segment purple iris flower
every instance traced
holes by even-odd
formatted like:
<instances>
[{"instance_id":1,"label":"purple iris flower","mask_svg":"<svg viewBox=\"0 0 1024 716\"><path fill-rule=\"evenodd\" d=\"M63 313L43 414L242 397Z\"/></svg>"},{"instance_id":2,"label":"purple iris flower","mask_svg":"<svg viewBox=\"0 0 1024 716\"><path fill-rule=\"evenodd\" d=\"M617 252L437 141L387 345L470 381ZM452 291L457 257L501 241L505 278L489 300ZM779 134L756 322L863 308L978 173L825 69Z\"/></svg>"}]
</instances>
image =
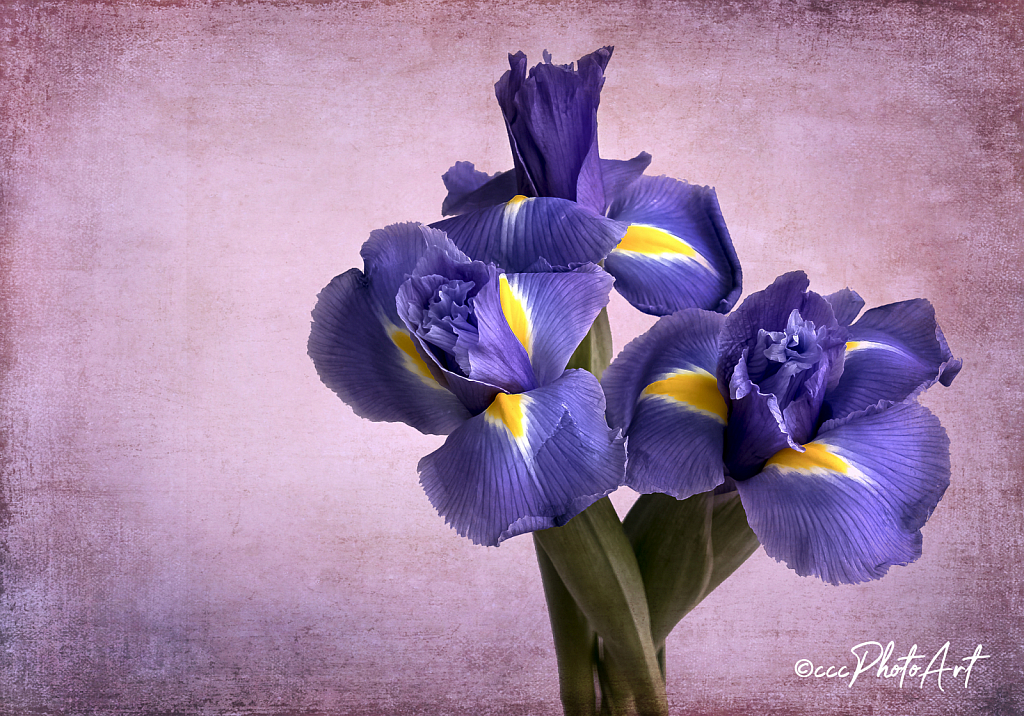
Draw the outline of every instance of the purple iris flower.
<instances>
[{"instance_id":1,"label":"purple iris flower","mask_svg":"<svg viewBox=\"0 0 1024 716\"><path fill-rule=\"evenodd\" d=\"M416 224L398 224L373 232L361 250L365 270L352 269L332 280L320 294L313 315L308 351L322 380L362 417L376 421L402 421L427 434L448 434L445 444L419 462L420 481L433 505L458 532L479 544L494 545L520 533L561 525L623 483L625 455L622 437L605 422L605 399L597 378L583 370L565 370L568 360L607 301L613 279L590 262L565 271L505 273L493 264L470 260L441 231Z\"/></svg>"},{"instance_id":2,"label":"purple iris flower","mask_svg":"<svg viewBox=\"0 0 1024 716\"><path fill-rule=\"evenodd\" d=\"M622 428L628 437L627 484L642 493L663 492L680 499L711 490L737 489L750 525L768 554L805 576L814 575L832 584L856 583L882 577L891 565L911 563L921 555L922 528L948 486L950 473L948 438L935 416L915 401L918 394L937 381L948 386L962 367L952 356L927 300L917 299L871 309L854 323L865 302L849 288L826 297L807 290L808 279L801 271L780 276L768 289L751 295L728 317L692 308L661 319L651 330L625 347L603 376L610 425Z\"/></svg>"},{"instance_id":3,"label":"purple iris flower","mask_svg":"<svg viewBox=\"0 0 1024 716\"><path fill-rule=\"evenodd\" d=\"M509 257L493 246L482 246L473 237L480 224L479 213L525 197L553 197L574 203L579 209L622 223L623 234L600 255L581 253L580 248L566 244L556 228L542 244L530 248L529 257L555 265L605 259L605 267L615 278L615 288L639 310L662 316L684 308L697 307L725 313L733 307L741 292L741 269L714 190L664 177L643 176L652 156L644 152L627 161L601 159L598 152L597 112L611 47L605 47L579 59L576 65L555 65L545 51L544 62L527 71L527 57L521 52L509 56L510 68L494 86L504 118L513 155L514 169L492 175L477 171L471 162L458 162L442 177L449 192L441 211L450 218L433 225L448 232L453 241L470 256L518 270L504 263Z\"/></svg>"}]
</instances>

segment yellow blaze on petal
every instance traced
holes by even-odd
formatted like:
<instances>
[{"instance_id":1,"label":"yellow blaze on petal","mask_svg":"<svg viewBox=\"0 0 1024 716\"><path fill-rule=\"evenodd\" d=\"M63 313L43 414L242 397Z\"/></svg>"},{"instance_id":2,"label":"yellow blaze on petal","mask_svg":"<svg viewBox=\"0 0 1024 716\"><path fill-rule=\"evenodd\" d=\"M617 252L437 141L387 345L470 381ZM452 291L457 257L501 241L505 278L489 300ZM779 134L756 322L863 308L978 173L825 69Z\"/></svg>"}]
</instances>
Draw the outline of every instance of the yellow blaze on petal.
<instances>
[{"instance_id":1,"label":"yellow blaze on petal","mask_svg":"<svg viewBox=\"0 0 1024 716\"><path fill-rule=\"evenodd\" d=\"M395 345L403 352L405 360L406 366L410 371L433 382L435 381L427 365L417 350L411 336L407 331L399 330L390 331L390 336Z\"/></svg>"},{"instance_id":2,"label":"yellow blaze on petal","mask_svg":"<svg viewBox=\"0 0 1024 716\"><path fill-rule=\"evenodd\" d=\"M652 226L637 224L633 224L628 227L625 235L615 250L654 255L670 255L675 254L696 259L699 255L694 248L681 239L665 231Z\"/></svg>"},{"instance_id":3,"label":"yellow blaze on petal","mask_svg":"<svg viewBox=\"0 0 1024 716\"><path fill-rule=\"evenodd\" d=\"M850 352L870 347L872 343L865 341L850 341L846 343L846 351Z\"/></svg>"},{"instance_id":4,"label":"yellow blaze on petal","mask_svg":"<svg viewBox=\"0 0 1024 716\"><path fill-rule=\"evenodd\" d=\"M531 337L529 321L523 301L512 288L505 274L501 274L499 278L500 305L503 313L513 333L529 354L531 349L530 342Z\"/></svg>"},{"instance_id":5,"label":"yellow blaze on petal","mask_svg":"<svg viewBox=\"0 0 1024 716\"><path fill-rule=\"evenodd\" d=\"M727 420L727 408L724 398L719 392L716 377L705 371L680 371L668 377L652 383L646 387L642 394L668 398L680 402L693 409L713 415L724 425Z\"/></svg>"},{"instance_id":6,"label":"yellow blaze on petal","mask_svg":"<svg viewBox=\"0 0 1024 716\"><path fill-rule=\"evenodd\" d=\"M529 198L524 195L516 195L510 199L507 203L508 206L516 206Z\"/></svg>"},{"instance_id":7,"label":"yellow blaze on petal","mask_svg":"<svg viewBox=\"0 0 1024 716\"><path fill-rule=\"evenodd\" d=\"M777 453L767 462L766 466L777 465L782 468L806 472L812 472L818 470L824 470L846 475L850 470L850 464L829 450L829 446L823 443L814 442L804 445L805 452L801 453L791 448L785 448Z\"/></svg>"},{"instance_id":8,"label":"yellow blaze on petal","mask_svg":"<svg viewBox=\"0 0 1024 716\"><path fill-rule=\"evenodd\" d=\"M511 394L499 393L485 412L485 416L489 423L503 425L514 438L521 438L525 433L525 423L522 400L523 396L519 394Z\"/></svg>"}]
</instances>

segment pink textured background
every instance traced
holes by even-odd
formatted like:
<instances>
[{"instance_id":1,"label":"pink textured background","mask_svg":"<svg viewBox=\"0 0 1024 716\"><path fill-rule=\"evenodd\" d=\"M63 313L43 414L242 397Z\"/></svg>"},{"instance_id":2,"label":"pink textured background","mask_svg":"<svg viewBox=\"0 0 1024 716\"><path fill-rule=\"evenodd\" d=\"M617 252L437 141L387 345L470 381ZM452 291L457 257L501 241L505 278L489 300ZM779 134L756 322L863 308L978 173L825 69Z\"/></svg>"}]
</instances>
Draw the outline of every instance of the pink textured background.
<instances>
[{"instance_id":1,"label":"pink textured background","mask_svg":"<svg viewBox=\"0 0 1024 716\"><path fill-rule=\"evenodd\" d=\"M669 693L674 712L795 714L1024 713L1022 556L1022 210L1021 7L962 3L531 3L487 2L171 4L3 3L0 7L0 180L3 236L0 289L0 702L4 713L413 714L557 714L557 675L531 539L519 537L494 550L475 547L444 526L417 486L416 459L441 443L403 426L364 423L320 384L305 351L309 310L329 278L358 263L358 248L371 230L396 221L438 219L444 169L461 158L494 172L511 164L492 88L511 50L566 62L607 43L616 45L599 114L602 155L618 159L650 150L654 171L715 186L743 264L748 294L788 269L805 268L821 293L852 285L873 305L919 296L931 299L964 370L953 386L926 395L952 439L953 484L926 527L924 558L868 586L836 588L796 576L760 551L680 626L669 642ZM794 676L795 661L848 665L852 644L888 640L932 654L948 639L954 659L985 646L969 688L947 679L944 691L864 677L856 685ZM616 297L610 309L618 348L652 323Z\"/></svg>"}]
</instances>

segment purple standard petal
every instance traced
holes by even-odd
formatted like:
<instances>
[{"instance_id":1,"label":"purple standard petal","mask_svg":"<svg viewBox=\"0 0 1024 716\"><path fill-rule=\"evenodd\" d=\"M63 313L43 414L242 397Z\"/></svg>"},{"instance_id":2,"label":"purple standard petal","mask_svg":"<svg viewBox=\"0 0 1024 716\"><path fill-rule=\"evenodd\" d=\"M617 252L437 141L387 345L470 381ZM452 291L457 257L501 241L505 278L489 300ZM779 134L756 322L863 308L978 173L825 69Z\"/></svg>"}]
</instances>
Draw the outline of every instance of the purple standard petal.
<instances>
[{"instance_id":1,"label":"purple standard petal","mask_svg":"<svg viewBox=\"0 0 1024 716\"><path fill-rule=\"evenodd\" d=\"M663 492L680 499L713 489L724 482L723 448L724 428L728 416L726 402L718 387L714 374L717 360L718 336L723 320L719 314L690 308L662 318L646 333L629 344L610 365L602 379L608 403L609 424L625 431L628 437L627 486L641 493Z\"/></svg>"},{"instance_id":2,"label":"purple standard petal","mask_svg":"<svg viewBox=\"0 0 1024 716\"><path fill-rule=\"evenodd\" d=\"M600 311L607 303L613 279L595 264L586 264L571 271L555 273L530 273L508 274L499 280L501 309L509 326L529 355L538 385L546 385L560 377L575 349L586 335Z\"/></svg>"},{"instance_id":3,"label":"purple standard petal","mask_svg":"<svg viewBox=\"0 0 1024 716\"><path fill-rule=\"evenodd\" d=\"M465 214L437 222L432 227L443 230L458 247L473 259L494 263L511 272L525 272L544 258L552 266L565 267L587 262L595 263L603 259L625 234L625 225L583 209L573 202L557 198L517 196L505 204Z\"/></svg>"},{"instance_id":4,"label":"purple standard petal","mask_svg":"<svg viewBox=\"0 0 1024 716\"><path fill-rule=\"evenodd\" d=\"M597 111L604 79L603 73L612 52L612 47L605 47L581 58L575 70L572 65L554 65L545 52L545 63L534 66L526 76L527 57L521 52L509 56L510 68L495 85L496 96L503 113L515 162L519 193L528 196L544 196L568 199L599 213L605 208L605 202L597 142Z\"/></svg>"},{"instance_id":5,"label":"purple standard petal","mask_svg":"<svg viewBox=\"0 0 1024 716\"><path fill-rule=\"evenodd\" d=\"M640 177L650 164L652 159L651 155L646 152L642 152L630 160L616 160L600 159L601 172L606 203L609 206L621 198L624 194Z\"/></svg>"},{"instance_id":6,"label":"purple standard petal","mask_svg":"<svg viewBox=\"0 0 1024 716\"><path fill-rule=\"evenodd\" d=\"M519 395L500 394L489 408L453 432L442 447L419 462L420 481L431 503L455 530L479 544L495 546L505 539L526 532L563 525L581 511L622 484L625 453L618 432L609 429L604 419L604 397L595 377L583 370L568 371L553 384Z\"/></svg>"},{"instance_id":7,"label":"purple standard petal","mask_svg":"<svg viewBox=\"0 0 1024 716\"><path fill-rule=\"evenodd\" d=\"M837 386L830 390L826 398L833 417L840 418L882 400L897 402L918 394L938 381L948 386L961 368L961 360L953 358L935 318L934 309L926 299L916 299L870 309L850 329L850 339L846 344L845 367Z\"/></svg>"},{"instance_id":8,"label":"purple standard petal","mask_svg":"<svg viewBox=\"0 0 1024 716\"><path fill-rule=\"evenodd\" d=\"M609 208L608 217L630 224L623 239L609 255L604 267L616 277L616 289L639 310L656 315L665 315L684 308L697 307L724 313L731 309L742 291L742 276L740 266L713 189L689 184L666 177L641 177L625 189Z\"/></svg>"},{"instance_id":9,"label":"purple standard petal","mask_svg":"<svg viewBox=\"0 0 1024 716\"><path fill-rule=\"evenodd\" d=\"M457 215L508 202L517 192L515 172L510 170L490 175L476 170L471 162L457 162L442 177L448 193L443 203L441 212L443 216Z\"/></svg>"},{"instance_id":10,"label":"purple standard petal","mask_svg":"<svg viewBox=\"0 0 1024 716\"><path fill-rule=\"evenodd\" d=\"M938 421L927 409L913 402L891 405L884 402L823 426L816 440L804 446L804 452L785 449L771 459L759 475L736 484L750 525L768 554L804 576L813 575L833 584L850 584L881 578L892 565L908 564L921 556L921 529L950 483L949 441Z\"/></svg>"},{"instance_id":11,"label":"purple standard petal","mask_svg":"<svg viewBox=\"0 0 1024 716\"><path fill-rule=\"evenodd\" d=\"M387 315L386 307L377 300L370 278L356 268L333 279L321 292L313 312L308 352L322 381L361 417L376 421L401 421L427 434L448 434L472 416L456 397L444 387L444 378L434 374L404 325L392 321Z\"/></svg>"},{"instance_id":12,"label":"purple standard petal","mask_svg":"<svg viewBox=\"0 0 1024 716\"><path fill-rule=\"evenodd\" d=\"M824 296L831 306L838 322L842 325L849 326L856 318L865 305L864 299L852 289L845 288L832 294Z\"/></svg>"}]
</instances>

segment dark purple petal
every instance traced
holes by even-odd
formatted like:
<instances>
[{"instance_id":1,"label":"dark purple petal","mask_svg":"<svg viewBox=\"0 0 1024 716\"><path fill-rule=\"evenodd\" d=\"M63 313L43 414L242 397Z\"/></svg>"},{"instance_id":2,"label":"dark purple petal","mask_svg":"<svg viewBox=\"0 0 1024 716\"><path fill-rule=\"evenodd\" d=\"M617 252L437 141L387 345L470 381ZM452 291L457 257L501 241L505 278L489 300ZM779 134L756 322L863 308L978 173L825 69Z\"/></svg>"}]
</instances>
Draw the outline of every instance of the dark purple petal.
<instances>
[{"instance_id":1,"label":"dark purple petal","mask_svg":"<svg viewBox=\"0 0 1024 716\"><path fill-rule=\"evenodd\" d=\"M606 47L579 59L577 68L547 63L534 66L526 77L526 56L521 52L509 57L510 68L495 85L496 96L503 112L515 162L519 193L529 196L557 197L575 201L596 212L602 212L605 204L597 144L597 113L604 71L613 49Z\"/></svg>"},{"instance_id":2,"label":"dark purple petal","mask_svg":"<svg viewBox=\"0 0 1024 716\"><path fill-rule=\"evenodd\" d=\"M502 289L506 320L515 327L528 350L538 386L549 384L561 376L571 355L589 330L600 311L607 303L613 279L595 264L586 264L569 272L509 274Z\"/></svg>"},{"instance_id":3,"label":"dark purple petal","mask_svg":"<svg viewBox=\"0 0 1024 716\"><path fill-rule=\"evenodd\" d=\"M633 305L648 314L663 315L685 308L697 307L724 313L731 309L741 293L742 278L740 266L713 189L689 184L666 177L638 177L609 207L608 216L630 225L624 239L609 255L605 266L616 278L615 288Z\"/></svg>"},{"instance_id":4,"label":"dark purple petal","mask_svg":"<svg viewBox=\"0 0 1024 716\"><path fill-rule=\"evenodd\" d=\"M442 177L448 193L443 203L441 212L443 216L457 215L507 202L517 193L516 179L514 169L490 175L476 170L471 162L457 162Z\"/></svg>"},{"instance_id":5,"label":"dark purple petal","mask_svg":"<svg viewBox=\"0 0 1024 716\"><path fill-rule=\"evenodd\" d=\"M854 290L845 288L832 294L824 296L825 300L831 305L836 318L840 325L849 326L856 318L865 305L865 301Z\"/></svg>"},{"instance_id":6,"label":"dark purple petal","mask_svg":"<svg viewBox=\"0 0 1024 716\"><path fill-rule=\"evenodd\" d=\"M320 293L314 310L308 349L321 380L360 416L375 421L402 421L427 434L448 434L471 416L456 396L444 388L444 378L434 374L404 325L388 317L385 305L381 305L370 279L356 268L333 279ZM394 275L384 267L376 274L387 277ZM392 293L390 307L394 312L394 297Z\"/></svg>"},{"instance_id":7,"label":"dark purple petal","mask_svg":"<svg viewBox=\"0 0 1024 716\"><path fill-rule=\"evenodd\" d=\"M497 264L509 272L526 272L542 258L554 267L601 261L625 234L625 225L581 208L576 203L556 198L530 198L518 197L502 205L465 214L437 222L432 227L443 230L456 245L473 259Z\"/></svg>"},{"instance_id":8,"label":"dark purple petal","mask_svg":"<svg viewBox=\"0 0 1024 716\"><path fill-rule=\"evenodd\" d=\"M898 402L917 394L938 381L948 386L960 369L962 361L953 358L935 318L934 309L926 299L917 299L887 305L869 310L850 329L850 338L846 346L845 367L837 386L830 390L826 398L833 417L839 418L883 400Z\"/></svg>"},{"instance_id":9,"label":"dark purple petal","mask_svg":"<svg viewBox=\"0 0 1024 716\"><path fill-rule=\"evenodd\" d=\"M713 489L723 482L723 437L727 414L726 401L719 391L714 374L717 358L717 338L723 319L719 314L691 308L662 318L649 331L626 346L605 372L602 381L608 403L609 424L625 431L628 437L627 485L641 493L662 492L680 499Z\"/></svg>"},{"instance_id":10,"label":"dark purple petal","mask_svg":"<svg viewBox=\"0 0 1024 716\"><path fill-rule=\"evenodd\" d=\"M442 447L419 461L420 480L431 503L457 532L479 544L494 545L517 534L562 525L597 500L622 484L625 456L621 438L604 422L604 397L596 378L585 371L568 371L553 384L519 395L500 395L486 412L471 419L450 435Z\"/></svg>"},{"instance_id":11,"label":"dark purple petal","mask_svg":"<svg viewBox=\"0 0 1024 716\"><path fill-rule=\"evenodd\" d=\"M732 376L730 388L730 411L729 422L726 428L725 463L731 477L740 480L748 478L759 471L765 461L782 449L799 446L791 436L776 395L762 393L747 375L746 359L747 355L744 350Z\"/></svg>"},{"instance_id":12,"label":"dark purple petal","mask_svg":"<svg viewBox=\"0 0 1024 716\"><path fill-rule=\"evenodd\" d=\"M921 529L948 487L950 472L948 437L936 418L925 408L913 402L891 405L884 402L840 420L827 422L805 452L787 450L774 457L756 477L736 483L750 525L768 554L804 576L814 575L832 584L850 584L881 578L893 564L908 564L921 556Z\"/></svg>"},{"instance_id":13,"label":"dark purple petal","mask_svg":"<svg viewBox=\"0 0 1024 716\"><path fill-rule=\"evenodd\" d=\"M805 291L810 283L802 270L781 275L767 289L749 295L738 308L726 317L720 340L720 357L717 369L719 384L724 393L728 393L733 372L744 351L753 351L757 346L759 331L785 331L793 310L798 310L803 320L812 322L818 327L825 327L831 336L845 335L841 331L830 306L820 295ZM760 356L750 356L755 360ZM750 376L756 379L760 376Z\"/></svg>"},{"instance_id":14,"label":"dark purple petal","mask_svg":"<svg viewBox=\"0 0 1024 716\"><path fill-rule=\"evenodd\" d=\"M646 152L642 152L630 160L619 160L601 159L600 166L606 202L609 206L619 199L643 173L649 165L652 159L651 155Z\"/></svg>"}]
</instances>

